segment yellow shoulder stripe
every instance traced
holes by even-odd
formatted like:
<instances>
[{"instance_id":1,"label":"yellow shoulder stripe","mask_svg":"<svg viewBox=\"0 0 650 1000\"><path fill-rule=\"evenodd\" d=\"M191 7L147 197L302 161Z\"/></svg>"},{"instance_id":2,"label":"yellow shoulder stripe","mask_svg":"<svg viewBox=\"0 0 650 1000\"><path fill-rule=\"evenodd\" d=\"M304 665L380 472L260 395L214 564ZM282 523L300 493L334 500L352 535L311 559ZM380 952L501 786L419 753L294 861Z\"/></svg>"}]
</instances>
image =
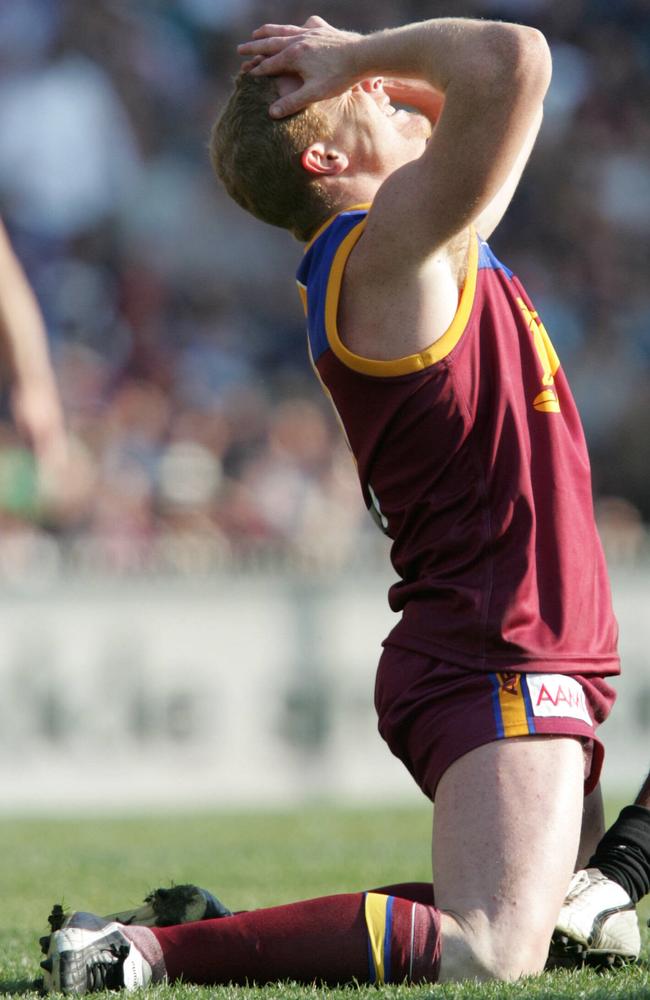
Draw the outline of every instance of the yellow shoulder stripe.
<instances>
[{"instance_id":1,"label":"yellow shoulder stripe","mask_svg":"<svg viewBox=\"0 0 650 1000\"><path fill-rule=\"evenodd\" d=\"M304 254L306 254L310 248L336 218L346 212L350 212L360 210L368 211L371 206L371 202L365 203L354 204L336 212L325 221L316 231L306 244L304 248Z\"/></svg>"},{"instance_id":2,"label":"yellow shoulder stripe","mask_svg":"<svg viewBox=\"0 0 650 1000\"><path fill-rule=\"evenodd\" d=\"M307 289L304 285L299 282L297 282L298 291L305 315L306 317L308 313L308 304Z\"/></svg>"}]
</instances>

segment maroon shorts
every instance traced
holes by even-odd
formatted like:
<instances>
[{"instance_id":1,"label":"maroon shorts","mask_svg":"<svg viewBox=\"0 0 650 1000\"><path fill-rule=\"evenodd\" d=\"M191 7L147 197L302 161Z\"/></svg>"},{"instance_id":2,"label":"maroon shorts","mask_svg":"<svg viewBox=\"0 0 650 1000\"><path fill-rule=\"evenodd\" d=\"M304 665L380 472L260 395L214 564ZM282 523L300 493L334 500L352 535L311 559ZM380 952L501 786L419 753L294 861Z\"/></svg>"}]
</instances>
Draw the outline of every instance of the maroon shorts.
<instances>
[{"instance_id":1,"label":"maroon shorts","mask_svg":"<svg viewBox=\"0 0 650 1000\"><path fill-rule=\"evenodd\" d=\"M379 731L393 753L403 762L426 795L433 800L438 782L445 771L455 760L477 747L499 739L523 735L549 734L573 736L584 740L589 765L585 775L585 793L593 791L599 779L604 753L602 745L595 735L596 727L607 718L616 696L614 689L600 676L556 673L474 672L416 652L386 644L378 666L375 695Z\"/></svg>"}]
</instances>

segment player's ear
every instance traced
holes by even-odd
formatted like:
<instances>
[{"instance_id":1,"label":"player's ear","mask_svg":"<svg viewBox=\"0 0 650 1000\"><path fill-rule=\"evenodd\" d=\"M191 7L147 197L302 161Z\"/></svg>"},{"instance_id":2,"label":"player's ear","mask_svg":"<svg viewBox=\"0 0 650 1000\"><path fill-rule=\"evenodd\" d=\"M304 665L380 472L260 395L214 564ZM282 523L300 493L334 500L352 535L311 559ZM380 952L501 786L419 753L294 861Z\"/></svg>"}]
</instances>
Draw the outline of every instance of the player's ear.
<instances>
[{"instance_id":1,"label":"player's ear","mask_svg":"<svg viewBox=\"0 0 650 1000\"><path fill-rule=\"evenodd\" d=\"M310 174L335 176L344 172L348 165L348 158L345 153L332 146L327 146L321 142L315 142L308 147L301 153L301 165Z\"/></svg>"}]
</instances>

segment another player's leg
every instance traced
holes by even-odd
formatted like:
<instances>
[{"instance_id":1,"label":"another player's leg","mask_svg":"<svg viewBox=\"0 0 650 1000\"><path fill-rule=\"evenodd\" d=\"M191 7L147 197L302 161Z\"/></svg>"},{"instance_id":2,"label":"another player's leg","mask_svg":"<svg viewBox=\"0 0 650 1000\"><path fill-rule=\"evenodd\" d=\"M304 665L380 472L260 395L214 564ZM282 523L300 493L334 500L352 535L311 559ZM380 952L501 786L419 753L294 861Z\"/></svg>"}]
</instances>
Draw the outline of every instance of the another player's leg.
<instances>
[{"instance_id":1,"label":"another player's leg","mask_svg":"<svg viewBox=\"0 0 650 1000\"><path fill-rule=\"evenodd\" d=\"M436 905L441 909L443 942L440 981L458 980L474 976L510 980L543 970L552 933L578 850L583 796L583 751L581 741L570 737L532 736L493 741L458 758L444 773L437 787L434 815L433 859Z\"/></svg>"},{"instance_id":2,"label":"another player's leg","mask_svg":"<svg viewBox=\"0 0 650 1000\"><path fill-rule=\"evenodd\" d=\"M557 923L551 949L551 963L557 965L573 965L585 962L597 965L612 965L635 961L640 952L640 937L635 904L650 891L650 772L633 805L624 808L615 822L604 835L584 868L574 875Z\"/></svg>"},{"instance_id":3,"label":"another player's leg","mask_svg":"<svg viewBox=\"0 0 650 1000\"><path fill-rule=\"evenodd\" d=\"M624 808L615 822L604 835L586 867L599 869L602 873L625 889L632 900L636 903L650 891L650 771L634 803Z\"/></svg>"},{"instance_id":4,"label":"another player's leg","mask_svg":"<svg viewBox=\"0 0 650 1000\"><path fill-rule=\"evenodd\" d=\"M596 848L605 831L604 811L602 793L600 781L593 791L584 798L580 843L576 864L576 870L585 866Z\"/></svg>"}]
</instances>

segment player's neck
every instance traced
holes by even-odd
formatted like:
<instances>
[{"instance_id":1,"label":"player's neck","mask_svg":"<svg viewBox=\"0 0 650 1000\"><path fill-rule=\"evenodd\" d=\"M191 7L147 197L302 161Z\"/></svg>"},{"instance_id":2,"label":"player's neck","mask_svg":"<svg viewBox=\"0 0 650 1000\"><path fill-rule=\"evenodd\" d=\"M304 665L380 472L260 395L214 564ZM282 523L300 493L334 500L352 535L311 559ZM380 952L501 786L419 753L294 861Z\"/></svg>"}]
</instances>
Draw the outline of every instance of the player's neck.
<instances>
[{"instance_id":1,"label":"player's neck","mask_svg":"<svg viewBox=\"0 0 650 1000\"><path fill-rule=\"evenodd\" d=\"M345 210L354 205L371 204L384 178L376 177L366 174L353 176L337 178L333 186L334 214Z\"/></svg>"}]
</instances>

